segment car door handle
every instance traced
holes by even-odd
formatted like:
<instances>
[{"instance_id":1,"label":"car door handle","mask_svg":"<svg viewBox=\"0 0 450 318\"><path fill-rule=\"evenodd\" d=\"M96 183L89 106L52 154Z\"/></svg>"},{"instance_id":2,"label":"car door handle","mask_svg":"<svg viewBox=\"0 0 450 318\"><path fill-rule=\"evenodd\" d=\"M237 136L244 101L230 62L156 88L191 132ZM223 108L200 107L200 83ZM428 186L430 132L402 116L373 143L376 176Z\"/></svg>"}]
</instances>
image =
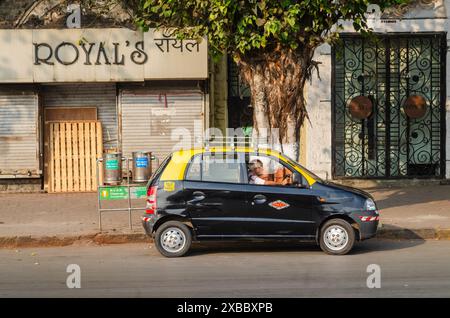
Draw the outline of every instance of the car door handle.
<instances>
[{"instance_id":1,"label":"car door handle","mask_svg":"<svg viewBox=\"0 0 450 318\"><path fill-rule=\"evenodd\" d=\"M196 202L204 200L206 196L205 195L203 192L199 191L195 191L194 193L193 191L193 200L192 198L191 202Z\"/></svg>"},{"instance_id":2,"label":"car door handle","mask_svg":"<svg viewBox=\"0 0 450 318\"><path fill-rule=\"evenodd\" d=\"M256 204L261 204L265 203L267 199L266 196L265 196L261 194L258 194L253 197L253 203Z\"/></svg>"}]
</instances>

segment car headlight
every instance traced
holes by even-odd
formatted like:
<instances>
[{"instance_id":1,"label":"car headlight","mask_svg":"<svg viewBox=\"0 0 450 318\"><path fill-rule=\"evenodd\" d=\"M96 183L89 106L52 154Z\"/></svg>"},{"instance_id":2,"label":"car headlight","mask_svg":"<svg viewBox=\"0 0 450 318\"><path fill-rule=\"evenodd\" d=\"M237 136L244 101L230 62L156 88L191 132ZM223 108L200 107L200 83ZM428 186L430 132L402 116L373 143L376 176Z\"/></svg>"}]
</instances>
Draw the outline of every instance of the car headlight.
<instances>
[{"instance_id":1,"label":"car headlight","mask_svg":"<svg viewBox=\"0 0 450 318\"><path fill-rule=\"evenodd\" d=\"M367 200L366 198L365 205L365 210L370 211L372 211L377 210L376 205L374 201L372 199L368 198Z\"/></svg>"}]
</instances>

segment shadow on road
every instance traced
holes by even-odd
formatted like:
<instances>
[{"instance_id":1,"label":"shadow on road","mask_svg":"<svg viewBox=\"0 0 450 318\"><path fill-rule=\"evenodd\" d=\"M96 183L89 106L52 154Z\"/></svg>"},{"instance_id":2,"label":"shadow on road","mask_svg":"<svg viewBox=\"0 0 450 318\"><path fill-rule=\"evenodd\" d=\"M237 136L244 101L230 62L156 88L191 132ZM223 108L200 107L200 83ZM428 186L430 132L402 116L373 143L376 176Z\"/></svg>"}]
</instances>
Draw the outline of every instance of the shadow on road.
<instances>
[{"instance_id":1,"label":"shadow on road","mask_svg":"<svg viewBox=\"0 0 450 318\"><path fill-rule=\"evenodd\" d=\"M194 243L188 256L195 256L204 254L225 253L264 253L303 252L308 253L312 252L323 253L319 246L314 243L296 242L289 241L287 242L222 242ZM422 239L404 240L378 239L373 239L361 242L356 242L354 249L348 254L351 255L365 254L367 253L384 251L405 249L414 247L422 244L426 241Z\"/></svg>"},{"instance_id":2,"label":"shadow on road","mask_svg":"<svg viewBox=\"0 0 450 318\"><path fill-rule=\"evenodd\" d=\"M353 249L350 253L352 255L366 254L367 253L388 251L406 249L414 247L425 243L425 240L421 239L404 240L384 239L374 239L374 240L359 242L356 243Z\"/></svg>"},{"instance_id":3,"label":"shadow on road","mask_svg":"<svg viewBox=\"0 0 450 318\"><path fill-rule=\"evenodd\" d=\"M272 253L281 252L288 252L290 251L295 252L302 251L309 252L314 251L321 252L320 248L315 243L293 242L260 242L262 241L254 242L230 242L219 242L197 243L193 244L192 249L189 255L195 256L194 255L218 253L255 253L268 252Z\"/></svg>"}]
</instances>

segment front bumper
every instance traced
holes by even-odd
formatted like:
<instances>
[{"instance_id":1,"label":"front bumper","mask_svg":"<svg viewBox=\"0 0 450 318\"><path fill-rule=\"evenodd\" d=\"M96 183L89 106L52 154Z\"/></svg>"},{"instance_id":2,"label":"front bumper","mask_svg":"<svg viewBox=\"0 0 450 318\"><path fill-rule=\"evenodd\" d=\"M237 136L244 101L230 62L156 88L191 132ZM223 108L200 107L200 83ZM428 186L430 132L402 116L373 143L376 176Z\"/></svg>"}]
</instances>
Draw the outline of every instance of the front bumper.
<instances>
[{"instance_id":1,"label":"front bumper","mask_svg":"<svg viewBox=\"0 0 450 318\"><path fill-rule=\"evenodd\" d=\"M378 221L365 222L361 222L360 225L360 240L363 240L371 238L375 236L378 228L379 221L377 220Z\"/></svg>"},{"instance_id":2,"label":"front bumper","mask_svg":"<svg viewBox=\"0 0 450 318\"><path fill-rule=\"evenodd\" d=\"M357 223L359 227L360 241L365 240L371 238L375 236L378 228L380 217L378 211L367 211L363 213L356 213L351 216Z\"/></svg>"}]
</instances>

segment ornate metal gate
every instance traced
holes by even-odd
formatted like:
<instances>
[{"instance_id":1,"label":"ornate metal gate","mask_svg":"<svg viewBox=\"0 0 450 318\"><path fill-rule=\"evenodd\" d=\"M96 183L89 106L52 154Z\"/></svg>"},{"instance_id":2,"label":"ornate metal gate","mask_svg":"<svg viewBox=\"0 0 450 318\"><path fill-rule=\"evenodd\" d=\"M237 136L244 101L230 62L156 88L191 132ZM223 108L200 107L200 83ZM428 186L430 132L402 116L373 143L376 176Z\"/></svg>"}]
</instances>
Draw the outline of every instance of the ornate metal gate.
<instances>
[{"instance_id":1,"label":"ornate metal gate","mask_svg":"<svg viewBox=\"0 0 450 318\"><path fill-rule=\"evenodd\" d=\"M442 34L425 35L387 35L368 38L349 36L342 36L342 42L333 49L333 173L336 178L344 177L357 178L444 177L444 145L445 117L444 113L445 87L442 83L445 73L445 64L446 42Z\"/></svg>"}]
</instances>

